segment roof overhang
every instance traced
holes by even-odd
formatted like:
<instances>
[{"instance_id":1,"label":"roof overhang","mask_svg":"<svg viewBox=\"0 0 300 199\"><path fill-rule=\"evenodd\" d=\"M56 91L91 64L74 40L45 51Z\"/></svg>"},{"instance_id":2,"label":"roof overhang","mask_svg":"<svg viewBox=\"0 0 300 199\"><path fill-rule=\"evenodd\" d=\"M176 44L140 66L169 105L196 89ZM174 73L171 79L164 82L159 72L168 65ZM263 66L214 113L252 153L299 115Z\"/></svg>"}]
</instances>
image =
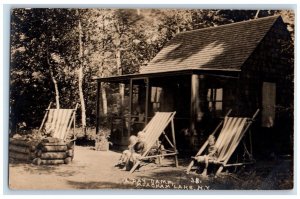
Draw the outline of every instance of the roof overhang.
<instances>
[{"instance_id":1,"label":"roof overhang","mask_svg":"<svg viewBox=\"0 0 300 199\"><path fill-rule=\"evenodd\" d=\"M173 76L182 76L186 75L199 74L222 77L227 78L238 78L241 71L242 70L237 70L229 69L231 70L225 69L187 69L189 70L184 70L168 71L157 73L140 73L123 75L107 77L98 77L92 78L95 80L99 82L121 83L129 83L130 79L135 78L147 78L145 77L152 78L164 77Z\"/></svg>"}]
</instances>

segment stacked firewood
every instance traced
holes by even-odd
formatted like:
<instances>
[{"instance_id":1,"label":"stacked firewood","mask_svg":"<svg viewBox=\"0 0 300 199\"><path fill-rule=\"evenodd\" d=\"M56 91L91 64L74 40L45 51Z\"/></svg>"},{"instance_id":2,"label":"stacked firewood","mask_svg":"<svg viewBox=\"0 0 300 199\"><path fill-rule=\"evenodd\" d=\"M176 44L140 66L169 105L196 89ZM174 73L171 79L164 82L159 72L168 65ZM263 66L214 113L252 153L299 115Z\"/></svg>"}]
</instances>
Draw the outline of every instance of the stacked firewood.
<instances>
[{"instance_id":1,"label":"stacked firewood","mask_svg":"<svg viewBox=\"0 0 300 199\"><path fill-rule=\"evenodd\" d=\"M39 164L47 165L68 164L73 160L74 154L74 143L72 142L67 143L60 139L56 138L46 138L41 141L37 148L36 156L37 156L33 161L34 164L41 165Z\"/></svg>"},{"instance_id":2,"label":"stacked firewood","mask_svg":"<svg viewBox=\"0 0 300 199\"><path fill-rule=\"evenodd\" d=\"M31 162L35 157L36 159L36 151L37 147L40 142L39 138L34 137L29 135L25 136L21 136L17 134L17 135L12 138L10 138L9 143L9 155L10 161L19 162Z\"/></svg>"},{"instance_id":3,"label":"stacked firewood","mask_svg":"<svg viewBox=\"0 0 300 199\"><path fill-rule=\"evenodd\" d=\"M11 162L16 162L33 163L39 165L50 165L65 164L69 164L73 160L74 154L74 142L66 142L60 139L50 137L46 138L42 137L38 137L31 135L16 135L12 138L10 138L9 149L9 157Z\"/></svg>"}]
</instances>

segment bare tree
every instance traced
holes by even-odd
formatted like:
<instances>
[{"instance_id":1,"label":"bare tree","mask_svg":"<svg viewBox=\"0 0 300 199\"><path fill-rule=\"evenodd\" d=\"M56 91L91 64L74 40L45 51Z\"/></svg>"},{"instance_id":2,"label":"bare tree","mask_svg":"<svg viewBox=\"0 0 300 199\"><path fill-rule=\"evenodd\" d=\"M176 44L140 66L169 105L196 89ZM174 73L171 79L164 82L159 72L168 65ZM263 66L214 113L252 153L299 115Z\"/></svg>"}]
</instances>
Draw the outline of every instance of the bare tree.
<instances>
[{"instance_id":1,"label":"bare tree","mask_svg":"<svg viewBox=\"0 0 300 199\"><path fill-rule=\"evenodd\" d=\"M57 81L54 75L52 64L50 62L50 57L48 47L47 50L47 65L48 63L51 78L54 85L55 91L55 96L56 108L59 109L60 107L60 96L59 92L58 85Z\"/></svg>"},{"instance_id":2,"label":"bare tree","mask_svg":"<svg viewBox=\"0 0 300 199\"><path fill-rule=\"evenodd\" d=\"M83 35L81 21L79 17L78 25L78 29L79 35L78 34L79 52L79 56L78 54L79 59L79 63L80 63L79 67L77 71L78 75L78 85L79 93L81 108L81 115L82 129L85 133L86 129L86 110L84 97L83 90L84 69L83 44L82 39ZM79 12L77 9L77 13L79 14Z\"/></svg>"}]
</instances>

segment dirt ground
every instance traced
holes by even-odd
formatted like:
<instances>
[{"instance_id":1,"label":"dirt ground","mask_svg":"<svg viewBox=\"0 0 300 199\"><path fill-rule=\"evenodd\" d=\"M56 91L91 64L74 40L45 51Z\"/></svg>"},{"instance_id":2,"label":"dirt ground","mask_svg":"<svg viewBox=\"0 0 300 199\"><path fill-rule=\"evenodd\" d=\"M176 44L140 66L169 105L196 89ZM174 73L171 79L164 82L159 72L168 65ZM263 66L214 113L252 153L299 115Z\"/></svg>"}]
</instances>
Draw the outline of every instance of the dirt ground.
<instances>
[{"instance_id":1,"label":"dirt ground","mask_svg":"<svg viewBox=\"0 0 300 199\"><path fill-rule=\"evenodd\" d=\"M194 173L187 175L185 172L189 159L179 159L180 166L177 168L173 166L173 159L164 159L162 165L158 167L154 164L148 164L132 174L127 171L123 171L114 166L118 161L120 153L112 151L105 152L92 150L92 148L76 146L74 159L72 163L67 165L48 166L42 165L39 166L31 164L9 163L9 188L15 190L59 190L82 189L169 189L192 190L211 190L244 189L250 190L257 189L271 190L282 189L293 189L293 173L291 160L286 160L263 162L258 162L250 169L241 170L236 173L225 173L218 177L211 176L204 178L198 174Z\"/></svg>"}]
</instances>

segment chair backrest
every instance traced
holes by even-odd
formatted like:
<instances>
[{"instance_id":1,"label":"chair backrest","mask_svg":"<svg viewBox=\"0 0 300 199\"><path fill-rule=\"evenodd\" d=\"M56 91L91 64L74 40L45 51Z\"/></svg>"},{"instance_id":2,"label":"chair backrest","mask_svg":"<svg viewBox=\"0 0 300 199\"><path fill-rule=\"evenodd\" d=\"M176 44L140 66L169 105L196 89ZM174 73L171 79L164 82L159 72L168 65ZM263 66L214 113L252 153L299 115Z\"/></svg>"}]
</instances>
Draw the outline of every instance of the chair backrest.
<instances>
[{"instance_id":1,"label":"chair backrest","mask_svg":"<svg viewBox=\"0 0 300 199\"><path fill-rule=\"evenodd\" d=\"M52 134L54 138L65 139L70 128L70 126L74 118L72 117L74 117L72 113L74 112L74 109L49 109L48 112L47 119L45 123L45 127L47 124L47 128L52 130L53 131Z\"/></svg>"},{"instance_id":2,"label":"chair backrest","mask_svg":"<svg viewBox=\"0 0 300 199\"><path fill-rule=\"evenodd\" d=\"M176 112L156 112L156 113L149 123L146 126L143 130L145 132L145 136L146 148L145 152L143 155L147 154L150 148L153 146L160 136L172 119L173 119Z\"/></svg>"},{"instance_id":3,"label":"chair backrest","mask_svg":"<svg viewBox=\"0 0 300 199\"><path fill-rule=\"evenodd\" d=\"M216 141L215 146L217 148L218 152L218 156L217 161L220 162L227 161L235 150L243 136L245 127L246 127L247 121L250 118L229 117L225 116L223 127Z\"/></svg>"}]
</instances>

